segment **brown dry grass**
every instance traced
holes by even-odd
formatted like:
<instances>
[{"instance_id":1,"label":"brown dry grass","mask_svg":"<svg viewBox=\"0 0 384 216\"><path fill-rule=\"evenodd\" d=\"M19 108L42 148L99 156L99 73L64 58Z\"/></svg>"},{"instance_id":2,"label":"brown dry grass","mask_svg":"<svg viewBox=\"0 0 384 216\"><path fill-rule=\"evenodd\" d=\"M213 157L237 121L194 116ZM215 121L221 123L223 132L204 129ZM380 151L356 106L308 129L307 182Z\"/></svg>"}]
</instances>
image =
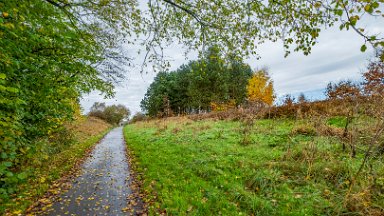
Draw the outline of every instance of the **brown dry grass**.
<instances>
[{"instance_id":1,"label":"brown dry grass","mask_svg":"<svg viewBox=\"0 0 384 216\"><path fill-rule=\"evenodd\" d=\"M76 139L80 142L90 138L88 137L90 137L98 135L105 131L109 128L111 127L111 125L102 120L95 117L84 117L66 125L66 128L73 133L74 133Z\"/></svg>"}]
</instances>

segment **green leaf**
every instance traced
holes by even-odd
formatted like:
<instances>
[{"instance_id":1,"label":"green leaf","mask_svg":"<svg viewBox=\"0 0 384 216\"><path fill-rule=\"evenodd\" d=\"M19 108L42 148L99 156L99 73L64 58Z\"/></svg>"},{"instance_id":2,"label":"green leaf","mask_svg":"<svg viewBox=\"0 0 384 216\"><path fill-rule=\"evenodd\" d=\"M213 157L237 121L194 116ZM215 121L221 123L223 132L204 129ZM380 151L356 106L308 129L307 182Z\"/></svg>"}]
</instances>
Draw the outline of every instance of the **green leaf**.
<instances>
[{"instance_id":1,"label":"green leaf","mask_svg":"<svg viewBox=\"0 0 384 216\"><path fill-rule=\"evenodd\" d=\"M321 1L320 3L319 1L315 3L314 6L316 8L320 8L321 6Z\"/></svg>"},{"instance_id":2,"label":"green leaf","mask_svg":"<svg viewBox=\"0 0 384 216\"><path fill-rule=\"evenodd\" d=\"M349 21L351 25L355 26L357 22L357 21L361 18L357 15L350 17Z\"/></svg>"},{"instance_id":3,"label":"green leaf","mask_svg":"<svg viewBox=\"0 0 384 216\"><path fill-rule=\"evenodd\" d=\"M17 176L18 179L23 180L27 178L28 177L27 173L23 172L21 174L20 172Z\"/></svg>"},{"instance_id":4,"label":"green leaf","mask_svg":"<svg viewBox=\"0 0 384 216\"><path fill-rule=\"evenodd\" d=\"M362 51L360 52L365 52L367 48L368 47L364 44L365 45L362 45L360 50Z\"/></svg>"},{"instance_id":5,"label":"green leaf","mask_svg":"<svg viewBox=\"0 0 384 216\"><path fill-rule=\"evenodd\" d=\"M6 153L4 152L1 153L1 158L4 159L6 159L8 157Z\"/></svg>"},{"instance_id":6,"label":"green leaf","mask_svg":"<svg viewBox=\"0 0 384 216\"><path fill-rule=\"evenodd\" d=\"M371 7L375 9L379 7L380 6L378 2L373 2L371 5Z\"/></svg>"},{"instance_id":7,"label":"green leaf","mask_svg":"<svg viewBox=\"0 0 384 216\"><path fill-rule=\"evenodd\" d=\"M12 166L12 162L5 162L3 163L5 167L11 167Z\"/></svg>"},{"instance_id":8,"label":"green leaf","mask_svg":"<svg viewBox=\"0 0 384 216\"><path fill-rule=\"evenodd\" d=\"M0 79L5 79L6 77L6 75L2 73L0 73Z\"/></svg>"},{"instance_id":9,"label":"green leaf","mask_svg":"<svg viewBox=\"0 0 384 216\"><path fill-rule=\"evenodd\" d=\"M6 171L6 176L9 177L13 177L15 175L13 173L8 171L7 173Z\"/></svg>"},{"instance_id":10,"label":"green leaf","mask_svg":"<svg viewBox=\"0 0 384 216\"><path fill-rule=\"evenodd\" d=\"M335 14L339 16L342 16L343 14L343 10L341 9L337 9L339 10L335 10Z\"/></svg>"},{"instance_id":11,"label":"green leaf","mask_svg":"<svg viewBox=\"0 0 384 216\"><path fill-rule=\"evenodd\" d=\"M372 9L370 4L367 4L364 8L365 11L369 13L372 13L373 9L373 7Z\"/></svg>"},{"instance_id":12,"label":"green leaf","mask_svg":"<svg viewBox=\"0 0 384 216\"><path fill-rule=\"evenodd\" d=\"M6 87L6 90L9 92L13 93L17 93L20 91L16 88L12 87Z\"/></svg>"}]
</instances>

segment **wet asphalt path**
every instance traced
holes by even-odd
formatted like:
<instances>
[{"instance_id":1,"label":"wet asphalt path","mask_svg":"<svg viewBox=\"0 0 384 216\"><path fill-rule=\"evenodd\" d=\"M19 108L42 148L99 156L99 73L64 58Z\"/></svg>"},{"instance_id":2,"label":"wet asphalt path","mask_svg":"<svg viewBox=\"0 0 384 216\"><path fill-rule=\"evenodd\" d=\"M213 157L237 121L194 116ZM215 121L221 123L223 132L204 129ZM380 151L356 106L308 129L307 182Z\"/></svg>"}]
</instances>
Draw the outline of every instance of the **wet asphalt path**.
<instances>
[{"instance_id":1,"label":"wet asphalt path","mask_svg":"<svg viewBox=\"0 0 384 216\"><path fill-rule=\"evenodd\" d=\"M126 153L122 127L114 129L101 140L95 147L90 157L84 162L80 176L76 178L71 188L60 196L59 201L53 204L51 208L47 211L47 215L82 215L129 215L129 211L127 211L127 197L131 192L128 186L130 173L126 157Z\"/></svg>"}]
</instances>

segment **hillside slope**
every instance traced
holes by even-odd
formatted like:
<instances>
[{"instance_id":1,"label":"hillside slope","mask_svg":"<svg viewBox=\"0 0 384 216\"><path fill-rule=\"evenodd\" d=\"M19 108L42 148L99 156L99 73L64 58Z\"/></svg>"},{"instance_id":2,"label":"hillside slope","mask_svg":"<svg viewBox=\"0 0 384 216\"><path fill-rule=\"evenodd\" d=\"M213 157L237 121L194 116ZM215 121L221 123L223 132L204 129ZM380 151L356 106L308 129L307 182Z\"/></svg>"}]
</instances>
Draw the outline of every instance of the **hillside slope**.
<instances>
[{"instance_id":1,"label":"hillside slope","mask_svg":"<svg viewBox=\"0 0 384 216\"><path fill-rule=\"evenodd\" d=\"M343 141L339 135L343 132L344 118L333 117L316 122L312 120L271 119L250 121L206 120L195 121L185 118L173 118L136 123L125 127L125 135L128 147L135 158L136 170L141 174L143 181L142 191L146 194L146 200L150 205L150 212L165 212L172 215L218 215L334 215L338 214L355 215L367 214L372 215L384 215L384 166L382 157L374 157L358 176L356 176L364 157L364 152L367 146L360 145L354 159L351 155L350 149L343 151ZM374 123L368 119L355 120L355 126L366 127Z\"/></svg>"}]
</instances>

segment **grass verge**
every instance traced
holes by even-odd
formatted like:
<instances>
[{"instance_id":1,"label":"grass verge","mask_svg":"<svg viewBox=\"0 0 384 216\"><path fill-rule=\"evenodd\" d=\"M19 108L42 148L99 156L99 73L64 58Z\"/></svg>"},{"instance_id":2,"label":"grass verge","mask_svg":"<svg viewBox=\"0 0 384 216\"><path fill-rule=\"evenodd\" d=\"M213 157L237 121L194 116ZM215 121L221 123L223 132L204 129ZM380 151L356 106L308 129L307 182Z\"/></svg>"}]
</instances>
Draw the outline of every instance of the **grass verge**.
<instances>
[{"instance_id":1,"label":"grass verge","mask_svg":"<svg viewBox=\"0 0 384 216\"><path fill-rule=\"evenodd\" d=\"M19 189L10 200L0 200L0 213L4 213L7 215L16 215L23 214L30 206L30 209L38 205L43 196L60 194L63 187L61 187L70 177L76 173L77 168L81 163L82 159L86 156L97 142L108 133L111 128L110 125L100 120L92 118L86 118L73 123L67 127L75 137L75 141L67 143L63 142L52 144L44 140L43 142L35 145L46 146L38 151L36 151L32 158L25 162L20 169L25 170L28 174L28 178L19 185ZM68 138L62 138L65 140Z\"/></svg>"}]
</instances>

